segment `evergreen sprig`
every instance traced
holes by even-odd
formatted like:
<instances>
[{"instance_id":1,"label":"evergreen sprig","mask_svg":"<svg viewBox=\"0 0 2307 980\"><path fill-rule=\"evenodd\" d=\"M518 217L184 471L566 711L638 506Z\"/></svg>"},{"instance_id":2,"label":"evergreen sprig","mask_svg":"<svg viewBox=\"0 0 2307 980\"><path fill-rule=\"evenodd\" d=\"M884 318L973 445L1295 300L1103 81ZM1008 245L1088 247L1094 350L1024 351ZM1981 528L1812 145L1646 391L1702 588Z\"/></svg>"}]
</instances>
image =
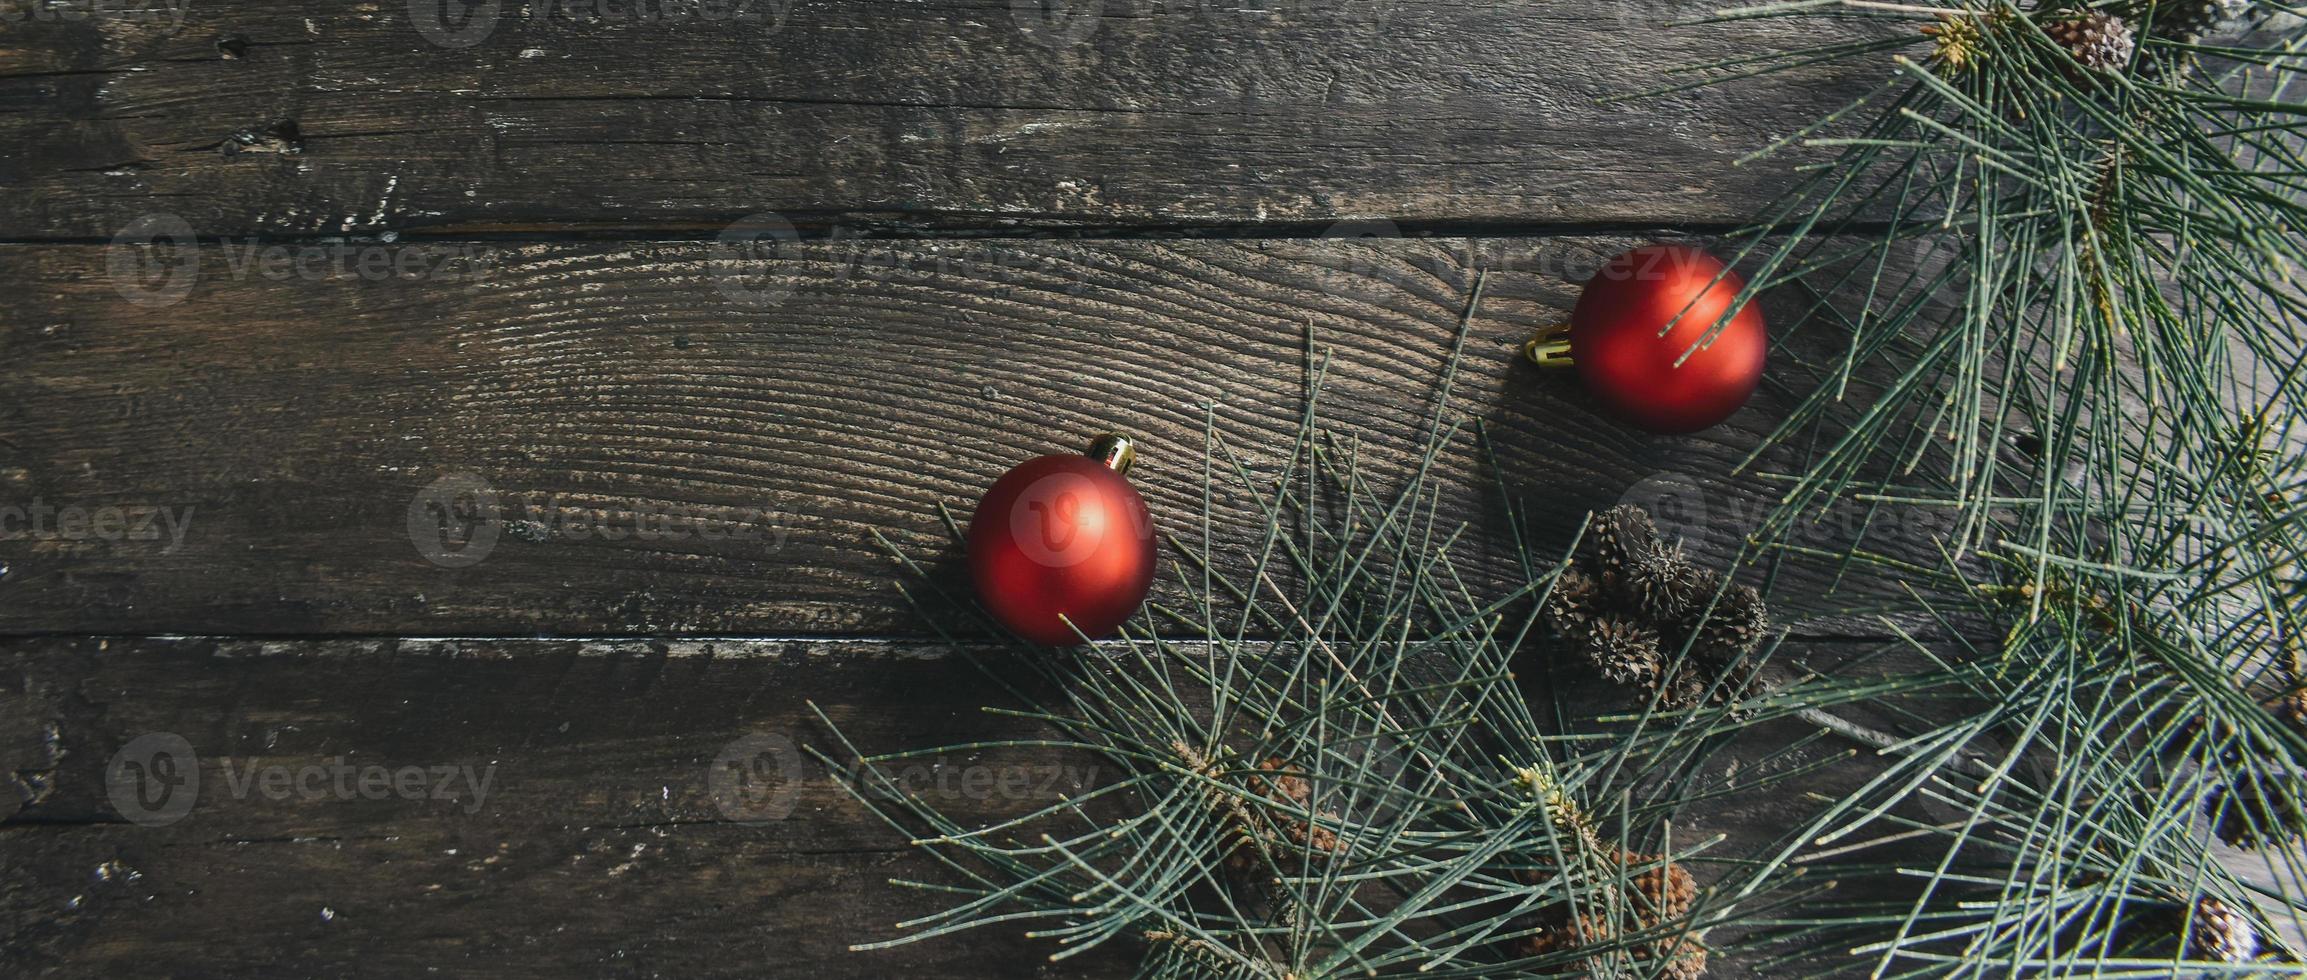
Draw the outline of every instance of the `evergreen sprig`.
<instances>
[{"instance_id":1,"label":"evergreen sprig","mask_svg":"<svg viewBox=\"0 0 2307 980\"><path fill-rule=\"evenodd\" d=\"M856 758L857 797L940 859L961 884L902 883L954 896L950 909L907 923L880 947L981 927L1021 928L1054 944L1058 959L1117 942L1138 953L1145 976L1324 977L1700 976L1707 961L1706 932L1786 899L1777 877L1800 869L1728 857L1671 831L1678 808L1804 774L1798 766L1739 780L1701 765L1738 724L1724 709L1645 713L1602 732L1544 724L1512 666L1516 651L1544 635L1539 611L1560 564L1512 543L1528 582L1499 595L1480 594L1455 555L1463 529L1442 523L1443 499L1462 490L1435 463L1448 447L1479 435L1448 419L1449 375L1418 456L1397 467L1374 464L1318 418L1323 369L1309 356L1302 430L1276 469L1259 470L1208 427L1200 541L1172 538L1186 607L1151 606L1123 635L1082 656L979 654L984 667L1013 683L1022 705L1002 712L1046 724L1050 738L872 754L837 736L836 753ZM975 825L896 789L885 768L911 757L1002 748L1091 753L1114 777L1077 798L1058 799L1015 819ZM1212 551L1220 499L1245 499L1266 521L1245 568ZM1573 716L1572 705L1540 702L1541 709Z\"/></svg>"},{"instance_id":2,"label":"evergreen sprig","mask_svg":"<svg viewBox=\"0 0 2307 980\"><path fill-rule=\"evenodd\" d=\"M2303 22L2288 4L1812 0L1735 11L1729 17L1833 17L1867 24L1870 36L1703 66L1706 81L1855 58L1884 66L1891 79L1777 148L1807 144L1835 154L1735 243L1751 288L1807 295L1774 363L1799 405L1763 448L1799 460L1749 554L1775 562L1825 557L1899 586L1879 610L1893 656L1722 697L1665 698L1592 729L1573 705L1533 706L1510 668L1572 576L1527 549L1511 507L1504 520L1527 583L1485 596L1452 556L1462 530L1440 523L1434 456L1465 433L1446 421L1448 376L1420 460L1383 473L1317 422L1321 371L1309 355L1307 413L1279 471L1259 473L1209 429L1201 546L1175 541L1186 598L1087 658L987 658L997 677L1029 671L1018 712L1058 734L1004 746L1094 753L1121 771L1115 781L1009 821L973 827L886 784L880 765L955 747L863 756L861 797L949 865L956 904L888 942L1018 923L1074 952L1127 941L1156 976L1690 975L1726 936L1759 974L2055 976L2305 973L2307 761L2302 416L2307 306L2294 273L2307 253L2307 113L2298 97ZM1772 738L1795 718L1868 748L1753 779L1829 771L1844 783L1781 840L1750 854L1673 838L1676 812L1755 785L1724 785L1702 764L1727 743ZM1245 566L1210 551L1217 494L1242 494L1267 525ZM1922 553L1892 549L1871 532L1924 511L1954 515L1953 530ZM1796 542L1806 521L1852 507L1869 520L1838 547Z\"/></svg>"},{"instance_id":3,"label":"evergreen sprig","mask_svg":"<svg viewBox=\"0 0 2307 980\"><path fill-rule=\"evenodd\" d=\"M2136 0L2059 4L1827 0L1742 9L1723 16L1833 18L1865 25L1869 38L1700 67L1714 79L1854 58L1886 67L1886 82L1782 144L1833 152L1735 246L1761 289L1803 292L1804 337L1780 351L1836 350L1806 363L1798 408L1765 446L1797 450L1781 506L1754 537L1758 555L1823 555L1907 586L1880 611L1922 670L1820 679L1806 697L1910 714L1867 781L1788 837L1786 859L1848 880L1913 883L1806 910L1788 929L1834 940L1808 967L1835 973L1855 955L1878 975L2172 976L2187 972L2297 973L2307 884L2294 844L2307 829L2300 722L2303 522L2300 465L2307 306L2296 276L2307 253L2307 105L2300 100L2302 20L2289 4ZM1929 511L1958 518L1932 554L1870 550L1869 533ZM1821 513L1854 507L1871 519L1848 547L1793 546L1791 533Z\"/></svg>"}]
</instances>

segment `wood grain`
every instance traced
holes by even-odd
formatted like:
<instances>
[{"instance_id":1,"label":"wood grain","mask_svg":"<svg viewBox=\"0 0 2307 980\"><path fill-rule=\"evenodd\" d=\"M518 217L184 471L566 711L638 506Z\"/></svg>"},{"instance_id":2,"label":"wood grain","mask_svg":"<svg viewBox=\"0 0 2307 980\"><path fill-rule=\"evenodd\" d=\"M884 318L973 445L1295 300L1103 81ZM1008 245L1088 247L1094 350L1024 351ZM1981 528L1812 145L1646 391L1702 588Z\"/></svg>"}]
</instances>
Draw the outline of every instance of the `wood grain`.
<instances>
[{"instance_id":1,"label":"wood grain","mask_svg":"<svg viewBox=\"0 0 2307 980\"><path fill-rule=\"evenodd\" d=\"M1731 472L1785 404L1768 390L1729 424L1689 437L1644 436L1596 414L1572 377L1533 369L1515 350L1536 326L1562 318L1586 272L1627 239L1172 242L788 242L772 256L730 259L704 243L491 245L489 273L475 280L269 277L225 245L201 246L196 281L180 305L128 302L100 247L0 247L0 278L14 283L0 355L13 369L0 446L0 536L0 630L16 632L921 635L927 627L892 586L901 577L873 535L932 565L954 557L936 508L966 520L977 493L1010 465L1113 429L1141 438L1137 482L1162 528L1193 541L1201 534L1205 421L1258 472L1271 472L1298 432L1311 349L1326 357L1325 425L1359 438L1376 473L1399 472L1427 433L1478 269L1490 271L1486 298L1466 330L1448 420L1482 427L1501 464L1494 478L1470 434L1440 457L1445 520L1468 525L1467 567L1512 575L1499 481L1529 513L1528 542L1545 554L1565 548L1587 512L1629 498L1651 505L1706 559L1720 561L1764 510L1768 486ZM444 477L485 483L498 506L473 526L496 535L486 552L459 551L468 525L439 529ZM1242 561L1261 521L1249 496L1219 485L1210 534L1223 560Z\"/></svg>"},{"instance_id":2,"label":"wood grain","mask_svg":"<svg viewBox=\"0 0 2307 980\"><path fill-rule=\"evenodd\" d=\"M1032 734L1017 721L978 710L1013 703L975 669L938 646L854 641L243 640L0 640L0 790L0 950L0 973L90 976L170 970L234 977L465 975L510 976L884 976L926 971L941 977L1122 975L1129 951L1046 964L1050 950L999 927L879 953L848 953L847 944L894 936L894 921L938 909L939 896L890 887L885 879L951 880L836 785L831 771L812 759L797 769L782 819L733 821L709 774L727 745L758 733L829 747L806 705L817 705L869 752ZM1094 758L989 750L932 761L903 781L960 819L990 822L1022 814L1101 778ZM106 769L140 737L181 736L201 779L176 822L133 823L107 790ZM249 771L464 766L491 773L487 792L441 799L290 786L270 795ZM1676 833L1756 842L1778 836L1798 810L1800 795L1782 792L1717 799L1679 818ZM1796 726L1764 730L1713 765L1795 767L1848 748L1829 741L1785 752ZM1582 704L1616 703L1606 690ZM1716 967L1735 976L1735 955Z\"/></svg>"},{"instance_id":3,"label":"wood grain","mask_svg":"<svg viewBox=\"0 0 2307 980\"><path fill-rule=\"evenodd\" d=\"M886 879L939 872L840 788L824 765L798 757L784 817L737 822L709 774L727 744L758 733L824 746L803 704L812 699L848 730L889 748L1020 734L1019 726L978 711L999 696L972 668L922 649L838 644L337 642L292 644L186 641L16 643L0 653L0 768L10 789L0 807L0 971L13 976L162 972L237 977L470 975L564 977L827 975L1033 976L1049 952L999 930L867 956L846 952L849 943L894 936L893 922L939 908L937 896L887 886ZM1097 773L1064 757L991 753L939 760L906 785L968 814L1022 813ZM175 824L138 826L108 799L103 769L114 752L147 733L176 733L199 755L197 803ZM326 770L340 766L484 773L479 794L460 781L443 797L429 774L414 797L324 775L278 792L233 772ZM1090 957L1066 971L1115 972L1111 958Z\"/></svg>"},{"instance_id":4,"label":"wood grain","mask_svg":"<svg viewBox=\"0 0 2307 980\"><path fill-rule=\"evenodd\" d=\"M1786 165L1734 166L1734 160L1806 125L1891 68L1816 68L1630 103L1604 101L1681 81L1677 67L1834 41L1815 25L1764 21L1666 28L1699 12L1669 0L1494 5L1426 0L1280 0L1255 5L1184 0L716 0L706 8L748 15L715 21L679 3L560 0L475 4L485 37L465 48L432 44L413 25L466 0L154 2L139 16L22 20L0 44L0 239L107 239L146 214L176 214L203 235L609 231L619 236L710 233L747 214L771 210L808 226L957 229L1325 227L1345 216L1423 225L1746 222L1789 177ZM1048 22L1031 10L1097 15Z\"/></svg>"}]
</instances>

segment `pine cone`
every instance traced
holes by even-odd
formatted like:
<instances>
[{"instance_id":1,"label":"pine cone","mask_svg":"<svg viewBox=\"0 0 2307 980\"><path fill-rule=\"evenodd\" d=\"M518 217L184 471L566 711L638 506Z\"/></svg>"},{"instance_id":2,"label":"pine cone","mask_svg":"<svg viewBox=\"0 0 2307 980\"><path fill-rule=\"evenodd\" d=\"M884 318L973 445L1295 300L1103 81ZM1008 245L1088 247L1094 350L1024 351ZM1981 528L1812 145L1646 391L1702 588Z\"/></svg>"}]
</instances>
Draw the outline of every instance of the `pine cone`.
<instances>
[{"instance_id":1,"label":"pine cone","mask_svg":"<svg viewBox=\"0 0 2307 980\"><path fill-rule=\"evenodd\" d=\"M2254 5L2253 0L2147 0L2132 6L2131 20L2147 23L2150 36L2191 44L2220 31L2250 13Z\"/></svg>"},{"instance_id":2,"label":"pine cone","mask_svg":"<svg viewBox=\"0 0 2307 980\"><path fill-rule=\"evenodd\" d=\"M1644 868L1632 876L1631 883L1645 902L1641 911L1641 920L1645 928L1656 928L1688 915L1697 895L1697 886L1691 874L1678 864L1666 861L1660 856L1628 852L1622 857L1625 865Z\"/></svg>"},{"instance_id":3,"label":"pine cone","mask_svg":"<svg viewBox=\"0 0 2307 980\"><path fill-rule=\"evenodd\" d=\"M1647 513L1635 505L1621 504L1597 516L1591 523L1582 549L1588 553L1597 565L1605 569L1622 570L1649 558L1661 549L1656 527Z\"/></svg>"},{"instance_id":4,"label":"pine cone","mask_svg":"<svg viewBox=\"0 0 2307 980\"><path fill-rule=\"evenodd\" d=\"M2204 807L2216 834L2229 845L2249 849L2271 844L2287 844L2307 834L2307 807L2302 806L2300 787L2297 777L2256 777L2246 772L2228 786L2214 792L2205 800Z\"/></svg>"},{"instance_id":5,"label":"pine cone","mask_svg":"<svg viewBox=\"0 0 2307 980\"><path fill-rule=\"evenodd\" d=\"M1642 944L1622 952L1644 965L1663 963L1649 968L1638 975L1658 977L1662 980L1699 980L1705 973L1708 950L1695 936L1677 935ZM1596 916L1580 916L1574 924L1545 928L1523 942L1522 953L1534 956L1579 948L1591 944L1610 942L1613 935L1606 921ZM1601 964L1597 964L1591 975L1602 976Z\"/></svg>"},{"instance_id":6,"label":"pine cone","mask_svg":"<svg viewBox=\"0 0 2307 980\"><path fill-rule=\"evenodd\" d=\"M1694 652L1717 663L1726 664L1750 655L1758 648L1770 629L1767 607L1756 588L1734 583L1717 598L1710 595L1699 599L1691 615L1694 620L1704 613L1703 619L1689 627L1696 634ZM1710 598L1714 607L1708 612L1705 607Z\"/></svg>"},{"instance_id":7,"label":"pine cone","mask_svg":"<svg viewBox=\"0 0 2307 980\"><path fill-rule=\"evenodd\" d=\"M2254 927L2249 919L2218 899L2205 896L2198 899L2185 925L2187 940L2187 956L2191 959L2230 963L2247 963L2254 960L2259 950L2259 941Z\"/></svg>"},{"instance_id":8,"label":"pine cone","mask_svg":"<svg viewBox=\"0 0 2307 980\"><path fill-rule=\"evenodd\" d=\"M1662 691L1660 701L1664 707L1676 709L1692 709L1708 703L1723 703L1730 699L1732 692L1743 689L1745 683L1744 672L1740 678L1727 678L1715 676L1696 660L1685 660L1661 686Z\"/></svg>"},{"instance_id":9,"label":"pine cone","mask_svg":"<svg viewBox=\"0 0 2307 980\"><path fill-rule=\"evenodd\" d=\"M1647 689L1657 682L1664 664L1656 631L1623 617L1605 617L1595 621L1587 634L1584 652L1601 675L1614 683Z\"/></svg>"},{"instance_id":10,"label":"pine cone","mask_svg":"<svg viewBox=\"0 0 2307 980\"><path fill-rule=\"evenodd\" d=\"M1725 588L1721 575L1695 566L1678 547L1662 545L1650 516L1637 506L1619 505L1594 517L1573 568L1565 569L1542 606L1542 617L1608 680L1649 693L1670 709L1690 709L1706 703L1711 690L1719 701L1736 700L1754 679L1754 668L1744 660L1769 632L1768 612L1757 590L1736 583Z\"/></svg>"},{"instance_id":11,"label":"pine cone","mask_svg":"<svg viewBox=\"0 0 2307 980\"><path fill-rule=\"evenodd\" d=\"M2119 16L2103 11L2090 12L2045 24L2044 29L2051 39L2069 52L2079 65L2102 72L2119 72L2128 67L2136 47L2135 33L2129 24Z\"/></svg>"},{"instance_id":12,"label":"pine cone","mask_svg":"<svg viewBox=\"0 0 2307 980\"><path fill-rule=\"evenodd\" d=\"M1622 575L1626 600L1644 615L1654 621L1669 622L1682 617L1712 594L1713 587L1719 580L1692 565L1678 548L1659 548L1647 556L1627 561Z\"/></svg>"},{"instance_id":13,"label":"pine cone","mask_svg":"<svg viewBox=\"0 0 2307 980\"><path fill-rule=\"evenodd\" d=\"M1342 852L1342 842L1334 832L1321 826L1311 819L1312 786L1306 778L1293 772L1296 767L1281 757L1270 757L1258 764L1259 769L1268 773L1279 773L1268 778L1252 777L1250 784L1253 791L1290 806L1306 817L1286 813L1276 816L1275 820L1291 843L1323 856Z\"/></svg>"},{"instance_id":14,"label":"pine cone","mask_svg":"<svg viewBox=\"0 0 2307 980\"><path fill-rule=\"evenodd\" d=\"M1698 939L1687 934L1668 938L1652 944L1653 958L1667 960L1658 975L1663 980L1699 980L1706 971L1708 950Z\"/></svg>"},{"instance_id":15,"label":"pine cone","mask_svg":"<svg viewBox=\"0 0 2307 980\"><path fill-rule=\"evenodd\" d=\"M1550 907L1540 918L1549 923L1517 945L1523 955L1538 956L1614 942L1628 933L1675 932L1675 922L1688 917L1697 895L1696 882L1686 869L1662 857L1618 849L1615 860L1627 870L1633 896L1622 915L1591 907L1591 912L1573 917L1567 904ZM1619 952L1645 967L1640 975L1685 980L1697 980L1705 971L1707 950L1694 934L1684 933L1655 938ZM1607 964L1599 954L1590 969L1599 977ZM1545 875L1532 874L1523 879L1535 883Z\"/></svg>"},{"instance_id":16,"label":"pine cone","mask_svg":"<svg viewBox=\"0 0 2307 980\"><path fill-rule=\"evenodd\" d=\"M1549 626L1562 635L1577 638L1586 636L1600 617L1601 587L1595 578L1573 569L1564 571L1548 596L1544 610Z\"/></svg>"}]
</instances>

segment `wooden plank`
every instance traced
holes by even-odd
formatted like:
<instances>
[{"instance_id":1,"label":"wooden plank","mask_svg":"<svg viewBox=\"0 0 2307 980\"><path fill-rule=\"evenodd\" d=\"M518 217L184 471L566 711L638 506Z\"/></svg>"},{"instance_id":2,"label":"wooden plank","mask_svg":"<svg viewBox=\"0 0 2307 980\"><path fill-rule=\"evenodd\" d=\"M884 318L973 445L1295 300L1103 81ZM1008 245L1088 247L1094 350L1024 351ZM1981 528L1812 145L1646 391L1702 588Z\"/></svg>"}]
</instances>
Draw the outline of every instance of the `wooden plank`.
<instances>
[{"instance_id":1,"label":"wooden plank","mask_svg":"<svg viewBox=\"0 0 2307 980\"><path fill-rule=\"evenodd\" d=\"M1377 463L1400 464L1424 437L1477 270L1490 269L1487 298L1467 329L1452 419L1484 426L1540 550L1563 549L1587 512L1629 498L1656 506L1707 560L1719 561L1767 507L1767 486L1727 475L1784 407L1770 390L1730 423L1691 437L1647 437L1597 415L1572 377L1539 371L1515 355L1532 329L1566 315L1578 280L1628 239L1162 242L800 243L754 259L719 258L706 243L484 245L487 275L461 278L420 246L375 246L387 270L409 255L429 279L329 274L272 278L266 255L202 245L182 303L122 289L102 247L0 247L10 379L0 433L0 631L315 634L922 634L925 625L891 586L900 577L872 535L954 573L938 504L966 519L977 493L1009 466L1115 428L1142 440L1137 482L1162 528L1199 539L1205 414L1252 467L1270 470L1297 435L1309 343L1328 354L1325 414ZM1441 457L1446 519L1472 529L1459 553L1473 571L1511 572L1495 485L1470 437ZM1236 491L1213 500L1213 541L1230 561L1252 551L1255 503ZM497 507L443 531L436 505L461 501L458 479L486 485Z\"/></svg>"},{"instance_id":2,"label":"wooden plank","mask_svg":"<svg viewBox=\"0 0 2307 980\"><path fill-rule=\"evenodd\" d=\"M1018 734L1019 727L976 710L999 696L971 667L908 647L858 653L851 644L265 643L154 640L15 642L0 657L0 797L0 972L23 977L45 968L81 976L193 963L215 976L417 976L434 969L490 976L1028 975L1049 951L996 931L869 956L847 953L848 943L894 935L893 922L939 908L937 897L886 886L886 878L939 872L839 788L822 764L778 754L760 801L713 782L713 766L740 738L774 736L773 753L825 741L802 704L812 698L848 729L890 746ZM1096 772L1070 759L985 754L926 769L906 785L969 813L1021 813ZM199 761L181 820L110 801L104 767L140 737L178 736ZM1110 975L1114 961L1092 956L1081 967ZM403 785L397 773L414 767L427 775Z\"/></svg>"},{"instance_id":3,"label":"wooden plank","mask_svg":"<svg viewBox=\"0 0 2307 980\"><path fill-rule=\"evenodd\" d=\"M1052 950L999 928L868 955L846 952L848 943L893 936L892 922L936 909L940 897L884 886L889 877L949 880L835 785L831 772L809 760L771 784L790 806L779 819L740 796L733 812L711 773L733 743L763 735L826 746L804 703L818 704L860 745L879 752L1025 734L1020 722L977 710L1011 702L972 668L934 646L847 641L231 640L0 640L0 923L0 973L105 975L192 962L213 976L411 976L430 970L493 976L1022 976ZM1098 783L1095 761L1057 754L984 751L903 777L907 785L965 819L1000 820L1048 803L1057 787ZM1784 831L1796 793L1718 799L1682 817L1676 833L1758 844ZM118 802L105 779L115 757L157 762L151 738L180 737L184 770L200 774L180 812L158 795ZM480 772L487 791L370 789L364 772L411 768ZM1776 755L1800 725L1765 732L1719 765L1793 766L1846 747L1831 741ZM1091 956L1057 968L1062 975L1123 975L1120 956ZM1581 704L1616 703L1600 689Z\"/></svg>"},{"instance_id":4,"label":"wooden plank","mask_svg":"<svg viewBox=\"0 0 2307 980\"><path fill-rule=\"evenodd\" d=\"M1874 69L1814 68L1631 104L1599 101L1674 82L1669 68L1836 40L1815 23L1754 22L1668 29L1694 10L1666 0L1573 4L1471 4L1441 0L1290 0L1262 5L1172 0L957 0L718 0L710 10L749 4L749 19L710 19L681 4L570 1L342 4L255 0L219 6L168 1L100 17L24 19L0 45L1 238L108 238L148 213L174 213L204 235L611 229L708 234L749 213L775 210L802 224L918 228L1180 227L1255 224L1322 227L1344 215L1421 224L1746 221L1788 175L1784 165L1737 167L1732 161L1842 105ZM461 48L432 43L413 26L427 10L478 10L481 40ZM1031 11L1058 10L1058 29Z\"/></svg>"}]
</instances>

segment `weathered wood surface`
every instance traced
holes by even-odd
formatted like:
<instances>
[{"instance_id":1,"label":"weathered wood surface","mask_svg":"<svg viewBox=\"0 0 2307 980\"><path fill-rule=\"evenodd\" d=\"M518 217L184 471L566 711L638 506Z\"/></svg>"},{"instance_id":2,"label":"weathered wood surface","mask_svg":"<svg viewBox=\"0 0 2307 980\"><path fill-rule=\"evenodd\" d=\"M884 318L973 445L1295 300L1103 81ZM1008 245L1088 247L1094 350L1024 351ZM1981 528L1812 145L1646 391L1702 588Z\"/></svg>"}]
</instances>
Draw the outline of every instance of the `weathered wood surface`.
<instances>
[{"instance_id":1,"label":"weathered wood surface","mask_svg":"<svg viewBox=\"0 0 2307 980\"><path fill-rule=\"evenodd\" d=\"M1570 378L1542 374L1512 356L1530 329L1564 315L1585 272L1617 247L1751 219L1789 170L1731 162L1858 94L1870 74L1825 66L1625 105L1596 100L1669 83L1668 68L1834 39L1767 21L1664 30L1700 10L1666 0L1593 3L754 0L748 5L501 3L407 1L155 3L96 16L24 15L0 30L0 509L0 668L0 975L389 976L1119 975L1112 958L1045 964L1046 949L994 932L864 956L843 950L938 902L880 882L938 871L813 769L785 820L734 822L712 795L715 756L755 731L823 744L801 707L813 700L877 749L1016 733L978 708L998 693L931 643L874 534L952 574L938 504L959 512L1006 466L1116 428L1143 441L1138 483L1166 528L1196 536L1205 417L1258 468L1297 427L1309 348L1330 354L1325 414L1380 463L1400 463L1423 432L1478 269L1489 295L1466 331L1455 416L1484 426L1540 550L1562 547L1586 511L1629 498L1656 506L1712 560L1764 509L1763 485L1727 475L1787 405L1771 390L1730 424L1690 438L1644 437L1594 414ZM494 766L486 800L235 795L225 765L330 766ZM180 822L135 825L106 793L102 769L132 739L166 731L199 753L207 788ZM1470 565L1502 576L1500 511L1471 443L1440 460ZM960 759L926 786L989 818L1033 802L1003 788L1062 759ZM1775 837L1789 822L1785 802L1764 798L1686 816L1677 831ZM1799 574L1777 595L1813 636L1846 632ZM1235 554L1256 521L1238 494L1214 502L1217 552ZM416 23L438 14L485 29L465 44ZM539 633L591 640L408 640ZM771 250L714 243L727 234L769 236Z\"/></svg>"},{"instance_id":2,"label":"weathered wood surface","mask_svg":"<svg viewBox=\"0 0 2307 980\"><path fill-rule=\"evenodd\" d=\"M881 952L849 953L847 944L895 936L894 922L940 908L941 896L887 887L889 877L938 878L943 872L841 789L827 766L805 758L772 767L762 801L732 794L710 774L736 741L758 735L828 750L835 743L806 710L812 701L868 752L1035 734L1026 724L978 710L1013 703L973 667L934 645L861 641L462 641L375 639L324 641L47 639L0 641L0 912L0 972L9 975L394 976L637 977L1118 975L1130 952L1044 964L1052 949L1001 927ZM898 771L902 784L954 815L988 822L1022 814L1101 781L1095 758L987 750ZM114 758L155 759L137 740L171 734L190 752L186 810L115 800L105 776ZM1785 832L1786 807L1778 797L1719 799L1680 816L1676 834L1767 841ZM1782 754L1793 724L1767 730L1713 764L1717 776L1732 765L1793 767L1850 747L1830 740ZM430 777L412 791L361 782L365 770L456 771L447 793Z\"/></svg>"},{"instance_id":3,"label":"weathered wood surface","mask_svg":"<svg viewBox=\"0 0 2307 980\"><path fill-rule=\"evenodd\" d=\"M1690 437L1648 437L1595 414L1572 376L1538 370L1515 355L1531 330L1564 315L1584 274L1624 238L1209 242L810 242L758 260L721 258L705 243L489 245L489 271L475 281L270 277L231 244L201 246L183 303L145 306L125 298L100 246L0 247L0 278L13 284L0 360L11 365L0 482L16 512L0 547L6 573L0 632L922 635L875 534L930 563L954 556L936 507L966 520L977 493L1009 466L1115 428L1143 440L1135 479L1164 529L1198 541L1205 414L1253 467L1272 468L1295 437L1303 405L1308 342L1329 355L1324 413L1385 472L1422 442L1478 269L1489 269L1486 297L1466 333L1452 417L1484 425L1541 550L1564 548L1587 512L1630 497L1658 506L1718 559L1765 508L1766 484L1727 475L1785 407L1770 391L1727 425ZM1509 567L1494 482L1471 437L1444 456L1445 520L1472 526L1462 558L1504 573ZM1244 493L1216 500L1216 552L1246 561L1259 519ZM460 475L493 490L496 509L443 520Z\"/></svg>"},{"instance_id":4,"label":"weathered wood surface","mask_svg":"<svg viewBox=\"0 0 2307 980\"><path fill-rule=\"evenodd\" d=\"M971 667L928 650L872 644L92 641L16 641L0 656L0 890L0 972L233 976L498 976L1029 975L1048 952L993 932L866 957L846 953L848 943L894 935L893 922L939 908L937 897L887 887L885 879L939 871L840 789L823 765L796 756L768 768L767 810L747 796L717 793L709 772L730 742L756 733L825 746L803 703L812 699L850 731L885 746L1019 734L1020 726L977 710L999 696ZM1073 759L988 753L923 772L915 789L978 815L1018 814L1096 777ZM157 732L179 735L201 761L189 811L174 823L132 824L108 797L104 766L135 738ZM426 770L416 793L321 775L301 784L233 783L234 772L339 767ZM434 769L457 773L443 792Z\"/></svg>"},{"instance_id":5,"label":"weathered wood surface","mask_svg":"<svg viewBox=\"0 0 2307 980\"><path fill-rule=\"evenodd\" d=\"M1675 0L1478 4L1429 0L1017 0L716 0L710 3L459 0L253 0L223 4L154 0L106 17L11 18L0 47L0 239L108 238L145 214L173 213L205 235L604 230L709 233L748 213L773 210L799 222L939 228L1325 226L1343 216L1464 224L1739 222L1788 177L1783 165L1733 167L1733 161L1850 99L1854 70L1820 67L1623 105L1598 101L1680 82L1670 68L1827 41L1815 26L1766 21L1667 29L1706 10Z\"/></svg>"}]
</instances>

